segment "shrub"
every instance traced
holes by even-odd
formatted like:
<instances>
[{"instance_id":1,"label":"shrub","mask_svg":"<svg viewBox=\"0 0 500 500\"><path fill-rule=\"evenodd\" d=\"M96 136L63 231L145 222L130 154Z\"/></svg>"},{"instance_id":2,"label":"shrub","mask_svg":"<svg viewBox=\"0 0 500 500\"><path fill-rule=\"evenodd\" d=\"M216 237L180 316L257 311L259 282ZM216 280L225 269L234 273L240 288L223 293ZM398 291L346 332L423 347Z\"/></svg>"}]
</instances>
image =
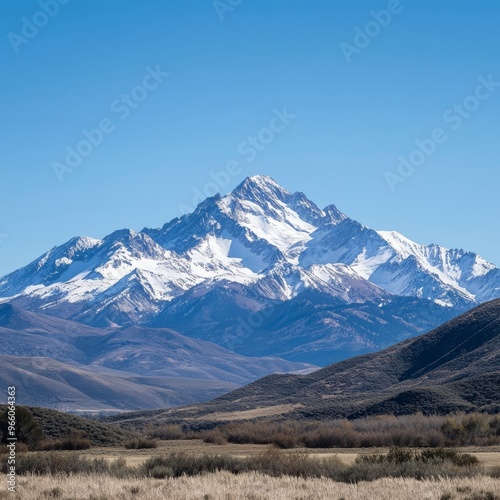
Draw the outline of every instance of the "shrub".
<instances>
[{"instance_id":1,"label":"shrub","mask_svg":"<svg viewBox=\"0 0 500 500\"><path fill-rule=\"evenodd\" d=\"M16 465L16 474L33 474L37 475L44 474L68 474L81 472L88 473L96 472L99 473L107 473L109 469L107 463L104 459L97 459L91 460L77 456L52 452L37 452L18 457Z\"/></svg>"},{"instance_id":2,"label":"shrub","mask_svg":"<svg viewBox=\"0 0 500 500\"><path fill-rule=\"evenodd\" d=\"M307 478L310 477L329 477L335 479L339 477L339 473L345 468L342 462L336 457L331 457L327 459L319 459L311 458L307 453L301 452L280 452L277 448L269 447L267 450L254 457L246 458L245 465L246 470L251 470L278 477L284 475Z\"/></svg>"},{"instance_id":3,"label":"shrub","mask_svg":"<svg viewBox=\"0 0 500 500\"><path fill-rule=\"evenodd\" d=\"M132 439L124 442L124 448L129 449L148 449L157 448L158 444L156 440L149 439L143 438Z\"/></svg>"},{"instance_id":4,"label":"shrub","mask_svg":"<svg viewBox=\"0 0 500 500\"><path fill-rule=\"evenodd\" d=\"M160 455L149 458L141 467L141 473L147 477L154 477L152 473L159 474L159 471L169 471L169 477L179 477L183 475L193 476L205 473L225 470L230 472L237 473L243 470L242 465L242 461L232 457L216 455L203 455L199 456L193 455L189 455L184 452L173 452L166 455Z\"/></svg>"},{"instance_id":5,"label":"shrub","mask_svg":"<svg viewBox=\"0 0 500 500\"><path fill-rule=\"evenodd\" d=\"M79 450L90 449L92 442L88 439L83 437L83 433L79 430L71 429L68 435L64 438L57 440L46 440L42 441L37 445L37 449L42 451L59 450Z\"/></svg>"},{"instance_id":6,"label":"shrub","mask_svg":"<svg viewBox=\"0 0 500 500\"><path fill-rule=\"evenodd\" d=\"M180 425L164 425L156 427L151 427L149 426L144 429L144 431L150 438L154 438L164 440L178 440L184 438L184 434Z\"/></svg>"},{"instance_id":7,"label":"shrub","mask_svg":"<svg viewBox=\"0 0 500 500\"><path fill-rule=\"evenodd\" d=\"M164 479L168 477L172 477L174 476L174 472L172 468L167 466L161 465L156 465L148 470L148 477L154 478L157 479Z\"/></svg>"},{"instance_id":8,"label":"shrub","mask_svg":"<svg viewBox=\"0 0 500 500\"><path fill-rule=\"evenodd\" d=\"M475 456L464 453L459 453L454 450L444 449L443 448L422 450L421 451L395 447L390 449L387 455L378 454L366 455L359 455L354 462L357 464L404 464L412 462L428 463L432 464L447 463L460 467L471 467L479 465L479 460Z\"/></svg>"},{"instance_id":9,"label":"shrub","mask_svg":"<svg viewBox=\"0 0 500 500\"><path fill-rule=\"evenodd\" d=\"M311 459L305 452L282 452L277 448L269 447L269 449L255 456L239 459L234 457L217 455L189 455L183 452L175 452L165 455L160 455L149 458L141 467L141 473L147 477L156 477L165 474L161 477L178 477L184 475L191 476L224 470L235 474L245 471L256 471L273 476L278 477L285 475L299 477L339 477L338 472L344 468L343 464L336 456L325 460L317 459Z\"/></svg>"},{"instance_id":10,"label":"shrub","mask_svg":"<svg viewBox=\"0 0 500 500\"><path fill-rule=\"evenodd\" d=\"M16 442L16 454L25 453L29 451L29 447L24 443L20 442ZM11 452L10 451L5 444L0 444L0 456L5 454L9 454Z\"/></svg>"},{"instance_id":11,"label":"shrub","mask_svg":"<svg viewBox=\"0 0 500 500\"><path fill-rule=\"evenodd\" d=\"M490 470L489 475L492 477L500 479L500 466L495 466Z\"/></svg>"},{"instance_id":12,"label":"shrub","mask_svg":"<svg viewBox=\"0 0 500 500\"><path fill-rule=\"evenodd\" d=\"M500 436L500 418L499 416L495 416L489 423L489 433L495 436Z\"/></svg>"},{"instance_id":13,"label":"shrub","mask_svg":"<svg viewBox=\"0 0 500 500\"><path fill-rule=\"evenodd\" d=\"M213 444L219 445L223 445L227 443L227 439L219 429L213 429L215 430L206 431L202 433L203 438L203 442Z\"/></svg>"},{"instance_id":14,"label":"shrub","mask_svg":"<svg viewBox=\"0 0 500 500\"><path fill-rule=\"evenodd\" d=\"M500 444L500 417L477 413L471 414L457 414L450 416L426 416L419 413L412 415L393 416L386 415L367 417L349 421L344 419L325 421L290 421L278 422L266 420L235 422L218 426L211 422L211 429L220 431L228 442L240 444L272 444L281 448L292 448L298 446L305 446L310 448L395 447L435 447L473 445L489 445ZM204 431L184 433L184 437L204 437Z\"/></svg>"},{"instance_id":15,"label":"shrub","mask_svg":"<svg viewBox=\"0 0 500 500\"><path fill-rule=\"evenodd\" d=\"M439 448L431 450L424 450L416 454L416 459L423 461L431 461L450 462L461 467L469 467L479 465L479 460L475 456L465 453L459 453L454 450Z\"/></svg>"},{"instance_id":16,"label":"shrub","mask_svg":"<svg viewBox=\"0 0 500 500\"><path fill-rule=\"evenodd\" d=\"M417 453L413 450L396 447L389 449L389 451L387 455L380 454L360 455L356 458L355 463L360 464L377 464L392 463L399 464L408 462L415 461L417 457Z\"/></svg>"},{"instance_id":17,"label":"shrub","mask_svg":"<svg viewBox=\"0 0 500 500\"><path fill-rule=\"evenodd\" d=\"M136 470L126 466L126 462L122 459L112 462L99 458L91 459L72 454L53 452L34 452L34 453L19 455L16 462L16 473L20 475L33 474L35 475L56 474L66 475L79 473L109 475L119 477L134 477L136 474ZM2 463L1 472L6 472L6 463Z\"/></svg>"},{"instance_id":18,"label":"shrub","mask_svg":"<svg viewBox=\"0 0 500 500\"><path fill-rule=\"evenodd\" d=\"M18 442L24 443L30 448L34 448L45 436L40 426L29 409L18 405L15 410L15 422L16 420L15 436ZM0 412L0 423L1 443L7 443L8 433L8 414L7 410Z\"/></svg>"},{"instance_id":19,"label":"shrub","mask_svg":"<svg viewBox=\"0 0 500 500\"><path fill-rule=\"evenodd\" d=\"M298 422L285 422L281 423L271 422L240 422L236 423L232 423L216 428L226 437L227 441L238 444L245 444L249 443L258 444L271 444L281 448L293 448L301 443L299 436L299 429L302 424Z\"/></svg>"}]
</instances>

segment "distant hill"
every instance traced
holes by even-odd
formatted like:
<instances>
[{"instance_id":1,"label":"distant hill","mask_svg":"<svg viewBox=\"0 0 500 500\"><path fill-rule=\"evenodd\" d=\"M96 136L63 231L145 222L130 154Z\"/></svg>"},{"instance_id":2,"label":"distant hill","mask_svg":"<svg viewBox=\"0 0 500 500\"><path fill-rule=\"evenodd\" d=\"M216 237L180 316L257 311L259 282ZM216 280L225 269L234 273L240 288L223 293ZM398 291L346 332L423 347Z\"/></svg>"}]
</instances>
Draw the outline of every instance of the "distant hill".
<instances>
[{"instance_id":1,"label":"distant hill","mask_svg":"<svg viewBox=\"0 0 500 500\"><path fill-rule=\"evenodd\" d=\"M500 411L500 300L496 299L480 306L428 333L400 343L377 353L364 355L334 364L308 375L271 375L207 403L166 411L156 411L148 414L147 422L181 422L194 426L239 419L250 419L264 417L317 420L342 417L353 418L378 414L406 414L420 411L426 414L444 414L456 411ZM142 426L146 421L142 413L132 413L111 419L132 426Z\"/></svg>"},{"instance_id":2,"label":"distant hill","mask_svg":"<svg viewBox=\"0 0 500 500\"><path fill-rule=\"evenodd\" d=\"M217 380L203 380L195 378L178 377L142 376L122 371L89 367L83 365L64 363L49 358L33 357L0 356L0 385L6 387L14 385L17 391L19 404L33 405L58 409L62 411L80 411L84 413L90 411L126 410L132 408L154 408L180 405L203 399L210 395L214 397L239 387L235 384Z\"/></svg>"},{"instance_id":3,"label":"distant hill","mask_svg":"<svg viewBox=\"0 0 500 500\"><path fill-rule=\"evenodd\" d=\"M178 406L211 399L270 373L316 369L311 365L287 361L274 357L244 357L207 341L188 338L170 329L139 327L98 329L78 323L24 310L10 304L0 304L0 386L16 385L20 405L45 406L61 410L122 410Z\"/></svg>"}]
</instances>

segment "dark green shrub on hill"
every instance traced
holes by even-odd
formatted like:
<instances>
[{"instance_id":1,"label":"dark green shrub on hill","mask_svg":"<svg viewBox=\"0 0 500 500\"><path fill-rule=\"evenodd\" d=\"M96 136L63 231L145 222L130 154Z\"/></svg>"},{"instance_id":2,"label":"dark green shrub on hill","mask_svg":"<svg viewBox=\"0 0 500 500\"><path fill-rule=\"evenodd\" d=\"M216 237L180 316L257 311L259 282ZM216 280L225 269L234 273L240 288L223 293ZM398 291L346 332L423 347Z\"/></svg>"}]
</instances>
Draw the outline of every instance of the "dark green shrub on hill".
<instances>
[{"instance_id":1,"label":"dark green shrub on hill","mask_svg":"<svg viewBox=\"0 0 500 500\"><path fill-rule=\"evenodd\" d=\"M8 437L16 437L18 442L26 444L29 448L33 448L45 437L41 427L30 410L19 405L15 410L15 436L9 436L9 429L8 410L4 409L0 414L0 425L1 441L3 444L8 443Z\"/></svg>"}]
</instances>

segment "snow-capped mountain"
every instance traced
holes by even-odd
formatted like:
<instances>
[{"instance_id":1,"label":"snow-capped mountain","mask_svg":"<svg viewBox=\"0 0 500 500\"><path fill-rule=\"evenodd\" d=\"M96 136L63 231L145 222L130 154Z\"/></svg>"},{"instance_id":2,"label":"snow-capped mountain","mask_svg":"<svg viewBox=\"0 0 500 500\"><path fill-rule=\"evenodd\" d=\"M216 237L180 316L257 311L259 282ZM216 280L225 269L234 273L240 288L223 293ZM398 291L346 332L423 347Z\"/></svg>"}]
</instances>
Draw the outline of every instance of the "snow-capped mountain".
<instances>
[{"instance_id":1,"label":"snow-capped mountain","mask_svg":"<svg viewBox=\"0 0 500 500\"><path fill-rule=\"evenodd\" d=\"M235 340L240 317L280 306L314 292L338 305L372 304L371 315L402 297L414 298L424 308L433 307L435 324L418 324L406 317L398 318L408 326L406 336L413 335L480 303L500 296L500 270L474 253L415 243L396 232L373 230L346 216L333 205L320 209L302 193L291 193L266 176L255 176L246 179L228 195L207 198L192 213L170 221L161 228L139 231L119 230L102 239L76 238L49 251L27 266L0 279L0 302L10 302L24 308L86 323L95 326L127 326L135 324L154 324L167 316L172 321L172 310L181 302L201 310L208 296L218 290L233 294L242 303L238 315L227 312L234 325L224 329L223 345ZM324 337L331 337L337 326L331 322L325 326ZM205 323L197 325L200 330L214 322L207 311L203 315ZM196 331L180 331L185 334L196 336Z\"/></svg>"},{"instance_id":2,"label":"snow-capped mountain","mask_svg":"<svg viewBox=\"0 0 500 500\"><path fill-rule=\"evenodd\" d=\"M312 239L300 257L300 264L306 268L314 264L341 263L347 264L362 277L395 295L412 296L429 299L440 305L452 307L465 307L496 298L500 295L500 278L499 269L474 253L457 250L449 250L437 245L423 245L415 243L396 231L376 231L366 227L351 219L345 219L340 224L324 225L312 234Z\"/></svg>"}]
</instances>

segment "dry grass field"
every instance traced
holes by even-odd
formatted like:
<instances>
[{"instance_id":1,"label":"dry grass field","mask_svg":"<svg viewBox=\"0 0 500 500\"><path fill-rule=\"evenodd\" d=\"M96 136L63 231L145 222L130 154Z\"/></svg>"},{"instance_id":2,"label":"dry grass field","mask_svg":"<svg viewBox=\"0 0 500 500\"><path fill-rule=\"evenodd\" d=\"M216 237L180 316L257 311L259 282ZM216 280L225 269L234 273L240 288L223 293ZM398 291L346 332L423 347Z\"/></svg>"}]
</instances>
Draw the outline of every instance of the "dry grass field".
<instances>
[{"instance_id":1,"label":"dry grass field","mask_svg":"<svg viewBox=\"0 0 500 500\"><path fill-rule=\"evenodd\" d=\"M231 444L217 445L205 443L201 440L173 440L169 441L158 441L158 447L154 449L128 450L121 447L97 447L86 450L70 452L90 458L104 458L110 460L124 458L129 466L135 466L143 463L150 457L164 452L177 451L184 451L190 454L201 454L206 453L228 455L239 457L245 457L259 454L267 449L268 445L244 444ZM347 465L352 464L357 456L361 454L386 453L388 448L330 448L326 449L316 448L297 448L296 451L302 451L313 457L319 458L336 455ZM465 447L457 448L457 451L474 454L480 461L481 465L488 469L500 467L500 445L485 447Z\"/></svg>"},{"instance_id":2,"label":"dry grass field","mask_svg":"<svg viewBox=\"0 0 500 500\"><path fill-rule=\"evenodd\" d=\"M73 463L82 460L104 459L101 463L122 464L108 472L101 465L96 470L76 469L72 472L35 475L26 472L17 476L17 492L13 494L0 487L0 500L16 499L103 500L126 499L219 500L385 500L500 500L500 445L476 447L462 447L455 450L475 455L480 461L477 469L448 477L439 476L445 469L437 469L426 475L412 477L426 477L431 479L418 480L405 476L388 478L380 475L355 481L331 475L274 473L266 470L266 474L259 472L260 468L233 473L229 469L216 472L208 471L196 474L159 476L132 472L142 470L153 457L164 457L173 453L190 457L219 456L233 459L254 460L272 451L271 460L275 461L278 456L293 454L305 455L310 464L300 461L300 467L324 462L320 459L332 459L332 467L355 467L355 459L361 455L386 454L390 449L382 447L362 448L296 448L292 450L282 450L259 444L212 444L199 439L157 440L157 448L141 449L128 449L123 446L96 447L74 451L34 452L24 453L26 457L46 456L67 457L64 463ZM388 465L388 472L395 469Z\"/></svg>"},{"instance_id":3,"label":"dry grass field","mask_svg":"<svg viewBox=\"0 0 500 500\"><path fill-rule=\"evenodd\" d=\"M453 479L441 479L433 481L419 481L412 479L383 479L355 484L338 483L328 479L302 479L289 477L275 478L256 473L246 473L235 476L225 471L201 476L159 480L120 479L109 477L77 475L68 477L52 476L32 476L19 478L18 491L15 495L0 494L0 498L24 499L97 500L133 499L138 500L293 500L494 500L500 499L500 480L482 476L473 478Z\"/></svg>"}]
</instances>

